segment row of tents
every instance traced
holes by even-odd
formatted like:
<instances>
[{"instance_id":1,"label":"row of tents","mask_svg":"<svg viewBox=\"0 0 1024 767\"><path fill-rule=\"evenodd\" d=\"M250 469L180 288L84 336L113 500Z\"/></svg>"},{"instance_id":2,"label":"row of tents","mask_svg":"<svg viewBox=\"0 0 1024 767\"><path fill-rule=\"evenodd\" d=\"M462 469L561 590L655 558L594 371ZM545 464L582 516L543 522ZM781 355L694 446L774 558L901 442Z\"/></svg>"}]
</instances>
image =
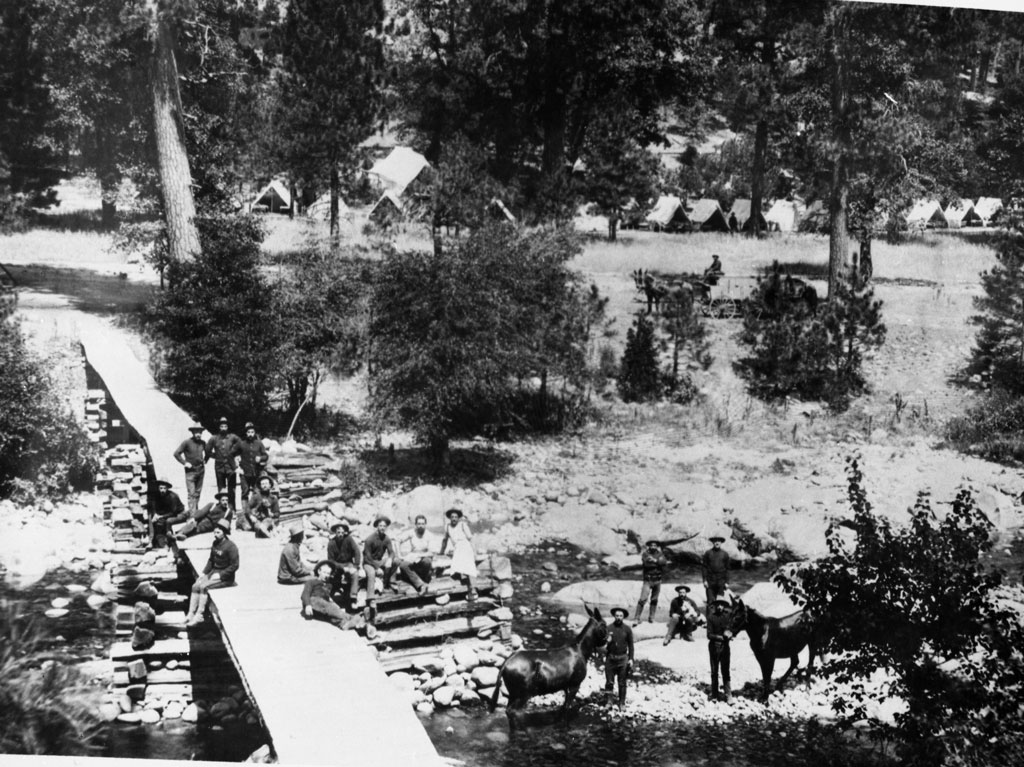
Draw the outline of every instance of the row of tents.
<instances>
[{"instance_id":1,"label":"row of tents","mask_svg":"<svg viewBox=\"0 0 1024 767\"><path fill-rule=\"evenodd\" d=\"M643 220L648 228L661 231L746 231L753 226L750 199L736 199L727 214L716 199L684 200L674 195L662 195ZM976 203L969 199L955 200L944 210L936 200L921 200L915 203L906 215L907 226L925 228L954 228L990 226L997 223L1004 206L1000 198L980 197ZM790 232L816 228L812 222L827 217L827 208L820 200L807 207L799 199L777 199L760 217L760 228L769 231Z\"/></svg>"}]
</instances>

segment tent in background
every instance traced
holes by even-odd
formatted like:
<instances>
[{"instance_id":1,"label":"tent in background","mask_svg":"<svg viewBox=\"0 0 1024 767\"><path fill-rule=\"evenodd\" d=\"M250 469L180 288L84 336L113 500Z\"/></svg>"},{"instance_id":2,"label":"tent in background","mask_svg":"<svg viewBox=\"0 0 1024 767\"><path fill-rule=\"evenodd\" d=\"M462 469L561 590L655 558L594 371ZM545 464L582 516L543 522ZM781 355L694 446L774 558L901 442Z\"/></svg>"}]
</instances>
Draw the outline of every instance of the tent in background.
<instances>
[{"instance_id":1,"label":"tent in background","mask_svg":"<svg viewBox=\"0 0 1024 767\"><path fill-rule=\"evenodd\" d=\"M671 195L662 195L645 219L653 231L665 230L670 231L686 230L690 228L691 222L679 197Z\"/></svg>"},{"instance_id":2,"label":"tent in background","mask_svg":"<svg viewBox=\"0 0 1024 767\"><path fill-rule=\"evenodd\" d=\"M249 211L253 213L258 207L272 213L287 213L291 206L291 196L289 191L281 181L271 180L255 197L249 206Z\"/></svg>"},{"instance_id":3,"label":"tent in background","mask_svg":"<svg viewBox=\"0 0 1024 767\"><path fill-rule=\"evenodd\" d=\"M798 224L798 230L802 232L817 233L827 233L830 226L830 216L828 208L824 201L820 200L815 200L811 205L806 208Z\"/></svg>"},{"instance_id":4,"label":"tent in background","mask_svg":"<svg viewBox=\"0 0 1024 767\"><path fill-rule=\"evenodd\" d=\"M774 201L769 211L764 215L770 229L782 232L790 232L797 231L803 211L803 205L796 200L779 199Z\"/></svg>"},{"instance_id":5,"label":"tent in background","mask_svg":"<svg viewBox=\"0 0 1024 767\"><path fill-rule=\"evenodd\" d=\"M329 220L330 214L330 191L323 194L314 201L306 210L306 216L310 218ZM339 196L338 203L338 216L342 217L349 214L350 210L343 200Z\"/></svg>"},{"instance_id":6,"label":"tent in background","mask_svg":"<svg viewBox=\"0 0 1024 767\"><path fill-rule=\"evenodd\" d=\"M947 228L948 224L945 216L938 202L934 200L918 200L906 217L907 224L911 227L917 226L925 228Z\"/></svg>"},{"instance_id":7,"label":"tent in background","mask_svg":"<svg viewBox=\"0 0 1024 767\"><path fill-rule=\"evenodd\" d=\"M748 199L736 199L731 209L730 214L735 216L739 230L746 230L752 228L751 213L751 201ZM759 223L762 230L767 230L767 222L765 219L764 214L758 211Z\"/></svg>"},{"instance_id":8,"label":"tent in background","mask_svg":"<svg viewBox=\"0 0 1024 767\"><path fill-rule=\"evenodd\" d=\"M982 222L980 217L975 210L972 201L968 199L953 200L947 207L944 213L948 226L952 228L959 228L971 226L981 226Z\"/></svg>"},{"instance_id":9,"label":"tent in background","mask_svg":"<svg viewBox=\"0 0 1024 767\"><path fill-rule=\"evenodd\" d=\"M367 174L375 178L383 190L400 197L405 191L420 175L429 165L425 157L407 147L395 147L387 157L375 163Z\"/></svg>"},{"instance_id":10,"label":"tent in background","mask_svg":"<svg viewBox=\"0 0 1024 767\"><path fill-rule=\"evenodd\" d=\"M974 207L975 211L981 220L983 226L989 226L997 221L1003 208L1003 204L1001 198L980 197Z\"/></svg>"},{"instance_id":11,"label":"tent in background","mask_svg":"<svg viewBox=\"0 0 1024 767\"><path fill-rule=\"evenodd\" d=\"M688 203L687 214L697 231L718 231L725 232L729 231L728 222L726 216L717 200L709 198L702 198Z\"/></svg>"},{"instance_id":12,"label":"tent in background","mask_svg":"<svg viewBox=\"0 0 1024 767\"><path fill-rule=\"evenodd\" d=\"M378 200L371 209L368 214L368 219L379 225L384 224L392 223L403 218L404 211L402 202L397 195L390 192L385 192Z\"/></svg>"}]
</instances>

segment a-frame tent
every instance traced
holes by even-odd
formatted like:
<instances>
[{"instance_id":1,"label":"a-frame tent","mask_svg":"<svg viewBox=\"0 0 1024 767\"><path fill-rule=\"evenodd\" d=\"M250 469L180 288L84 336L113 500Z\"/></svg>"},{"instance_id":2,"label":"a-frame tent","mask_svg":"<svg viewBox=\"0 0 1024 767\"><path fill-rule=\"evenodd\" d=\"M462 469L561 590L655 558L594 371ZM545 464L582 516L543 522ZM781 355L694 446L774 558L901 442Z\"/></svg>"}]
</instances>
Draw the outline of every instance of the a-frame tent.
<instances>
[{"instance_id":1,"label":"a-frame tent","mask_svg":"<svg viewBox=\"0 0 1024 767\"><path fill-rule=\"evenodd\" d=\"M291 206L291 196L289 191L282 182L273 179L257 194L249 206L250 213L258 207L263 207L271 213L287 213Z\"/></svg>"},{"instance_id":2,"label":"a-frame tent","mask_svg":"<svg viewBox=\"0 0 1024 767\"><path fill-rule=\"evenodd\" d=\"M730 213L735 216L738 228L745 231L752 228L753 224L751 214L751 199L735 199ZM762 230L766 231L768 227L763 213L758 210L759 224Z\"/></svg>"},{"instance_id":3,"label":"a-frame tent","mask_svg":"<svg viewBox=\"0 0 1024 767\"><path fill-rule=\"evenodd\" d=\"M679 197L671 195L663 195L658 200L654 207L645 218L650 228L655 231L666 229L688 229L691 225L691 220L688 216Z\"/></svg>"},{"instance_id":4,"label":"a-frame tent","mask_svg":"<svg viewBox=\"0 0 1024 767\"><path fill-rule=\"evenodd\" d=\"M368 219L378 224L391 223L404 217L404 207L399 197L391 192L384 192L368 213Z\"/></svg>"},{"instance_id":5,"label":"a-frame tent","mask_svg":"<svg viewBox=\"0 0 1024 767\"><path fill-rule=\"evenodd\" d=\"M796 200L779 199L774 201L770 209L765 215L765 219L768 224L769 228L781 232L792 232L798 230L803 209L802 205Z\"/></svg>"},{"instance_id":6,"label":"a-frame tent","mask_svg":"<svg viewBox=\"0 0 1024 767\"><path fill-rule=\"evenodd\" d=\"M925 228L948 228L948 222L938 202L934 200L918 200L906 217L908 226L919 226Z\"/></svg>"},{"instance_id":7,"label":"a-frame tent","mask_svg":"<svg viewBox=\"0 0 1024 767\"><path fill-rule=\"evenodd\" d=\"M974 207L975 211L981 220L983 226L989 226L997 221L1003 209L1003 204L1001 198L984 197L980 197Z\"/></svg>"},{"instance_id":8,"label":"a-frame tent","mask_svg":"<svg viewBox=\"0 0 1024 767\"><path fill-rule=\"evenodd\" d=\"M729 231L728 220L717 199L703 198L688 202L687 214L697 231L716 231L725 232Z\"/></svg>"},{"instance_id":9,"label":"a-frame tent","mask_svg":"<svg viewBox=\"0 0 1024 767\"><path fill-rule=\"evenodd\" d=\"M424 156L407 147L395 147L387 157L376 162L368 172L369 176L374 177L385 192L389 192L400 198L405 191L420 175L425 169L430 167L428 162Z\"/></svg>"},{"instance_id":10,"label":"a-frame tent","mask_svg":"<svg viewBox=\"0 0 1024 767\"><path fill-rule=\"evenodd\" d=\"M330 192L327 191L316 199L306 210L306 217L327 220L330 216ZM339 217L347 215L350 211L344 200L339 197L338 202L338 213Z\"/></svg>"},{"instance_id":11,"label":"a-frame tent","mask_svg":"<svg viewBox=\"0 0 1024 767\"><path fill-rule=\"evenodd\" d=\"M959 228L982 225L982 220L975 210L973 202L969 199L953 200L947 207L944 213L947 223L950 228Z\"/></svg>"}]
</instances>

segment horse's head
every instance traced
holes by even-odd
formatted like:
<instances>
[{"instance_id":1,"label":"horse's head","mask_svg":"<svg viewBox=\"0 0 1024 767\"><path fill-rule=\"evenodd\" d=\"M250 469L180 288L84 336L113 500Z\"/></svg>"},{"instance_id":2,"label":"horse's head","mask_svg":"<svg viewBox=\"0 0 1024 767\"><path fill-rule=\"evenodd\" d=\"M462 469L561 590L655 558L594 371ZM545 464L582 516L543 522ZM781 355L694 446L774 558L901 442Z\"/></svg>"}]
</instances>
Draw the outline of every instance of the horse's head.
<instances>
[{"instance_id":1,"label":"horse's head","mask_svg":"<svg viewBox=\"0 0 1024 767\"><path fill-rule=\"evenodd\" d=\"M578 639L587 656L595 649L604 646L608 637L608 628L598 608L591 609L584 601L584 607L589 619L588 623L584 627Z\"/></svg>"},{"instance_id":2,"label":"horse's head","mask_svg":"<svg viewBox=\"0 0 1024 767\"><path fill-rule=\"evenodd\" d=\"M644 288L644 279L642 270L638 269L631 272L634 282L636 289L642 291Z\"/></svg>"},{"instance_id":3,"label":"horse's head","mask_svg":"<svg viewBox=\"0 0 1024 767\"><path fill-rule=\"evenodd\" d=\"M747 627L748 619L748 609L740 597L732 596L732 601L730 609L729 607L731 629L733 634L737 635Z\"/></svg>"}]
</instances>

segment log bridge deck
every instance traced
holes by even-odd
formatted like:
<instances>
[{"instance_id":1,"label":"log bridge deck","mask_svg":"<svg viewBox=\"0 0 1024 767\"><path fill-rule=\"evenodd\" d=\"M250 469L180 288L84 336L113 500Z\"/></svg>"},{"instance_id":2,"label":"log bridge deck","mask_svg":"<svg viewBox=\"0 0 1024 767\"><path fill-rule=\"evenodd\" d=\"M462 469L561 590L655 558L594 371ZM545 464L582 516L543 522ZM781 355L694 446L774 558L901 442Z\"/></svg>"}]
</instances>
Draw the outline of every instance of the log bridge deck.
<instances>
[{"instance_id":1,"label":"log bridge deck","mask_svg":"<svg viewBox=\"0 0 1024 767\"><path fill-rule=\"evenodd\" d=\"M276 581L280 544L238 535L241 563L236 587L211 591L211 611L222 633L226 646L271 738L278 761L283 764L436 767L444 764L407 700L391 683L362 637L321 622L304 620L300 614L299 587L279 586ZM171 452L188 434L189 418L154 383L145 365L135 357L123 332L99 318L83 315L78 330L87 359L102 380L128 423L146 439L157 476L167 477L184 498L183 475ZM198 572L206 565L212 534L193 537L179 546ZM207 471L204 495L210 497L213 471Z\"/></svg>"}]
</instances>

